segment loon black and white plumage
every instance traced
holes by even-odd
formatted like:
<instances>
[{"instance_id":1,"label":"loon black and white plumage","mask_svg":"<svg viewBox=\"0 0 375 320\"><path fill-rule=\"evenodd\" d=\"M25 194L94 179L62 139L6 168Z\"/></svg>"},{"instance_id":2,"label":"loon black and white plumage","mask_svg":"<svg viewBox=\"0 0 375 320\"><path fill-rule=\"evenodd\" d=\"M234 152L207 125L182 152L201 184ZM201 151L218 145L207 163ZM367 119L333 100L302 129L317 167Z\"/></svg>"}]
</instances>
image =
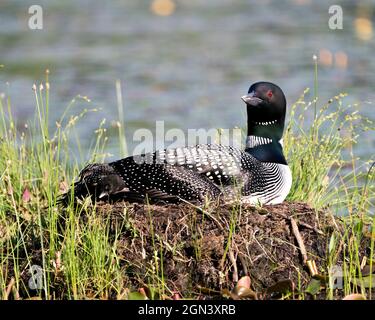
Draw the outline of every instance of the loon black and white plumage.
<instances>
[{"instance_id":1,"label":"loon black and white plumage","mask_svg":"<svg viewBox=\"0 0 375 320\"><path fill-rule=\"evenodd\" d=\"M74 183L74 189L64 195L63 199L67 200L71 194L79 198L91 195L93 199L122 199L132 201L152 201L179 202L183 201L194 202L203 202L206 198L214 199L223 198L226 202L240 198L242 202L254 204L277 204L283 202L290 190L292 181L291 173L283 154L282 143L282 136L284 128L286 109L286 100L283 92L277 85L267 82L257 82L250 87L247 95L241 98L247 104L248 132L245 151L233 147L213 144L192 146L162 150L137 156L132 156L106 164L90 164L81 171L78 182Z\"/></svg>"}]
</instances>

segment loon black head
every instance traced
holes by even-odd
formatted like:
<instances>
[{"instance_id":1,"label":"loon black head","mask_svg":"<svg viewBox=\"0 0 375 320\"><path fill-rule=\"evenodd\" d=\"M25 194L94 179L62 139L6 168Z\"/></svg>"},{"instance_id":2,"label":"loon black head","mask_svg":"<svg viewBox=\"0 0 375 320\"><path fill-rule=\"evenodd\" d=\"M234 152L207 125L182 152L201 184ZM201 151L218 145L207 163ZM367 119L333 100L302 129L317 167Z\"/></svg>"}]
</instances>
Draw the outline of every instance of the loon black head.
<instances>
[{"instance_id":1,"label":"loon black head","mask_svg":"<svg viewBox=\"0 0 375 320\"><path fill-rule=\"evenodd\" d=\"M251 85L248 91L248 94L243 96L242 99L247 105L247 119L248 131L247 150L259 160L271 162L286 163L285 159L282 152L282 148L280 141L282 138L284 128L286 111L286 99L284 94L280 87L270 82L258 82Z\"/></svg>"},{"instance_id":2,"label":"loon black head","mask_svg":"<svg viewBox=\"0 0 375 320\"><path fill-rule=\"evenodd\" d=\"M283 91L275 84L268 82L258 82L251 85L247 95L243 96L242 99L247 105L248 126L248 136L256 136L268 138L272 138L278 141L282 138L284 128L286 109L286 100Z\"/></svg>"}]
</instances>

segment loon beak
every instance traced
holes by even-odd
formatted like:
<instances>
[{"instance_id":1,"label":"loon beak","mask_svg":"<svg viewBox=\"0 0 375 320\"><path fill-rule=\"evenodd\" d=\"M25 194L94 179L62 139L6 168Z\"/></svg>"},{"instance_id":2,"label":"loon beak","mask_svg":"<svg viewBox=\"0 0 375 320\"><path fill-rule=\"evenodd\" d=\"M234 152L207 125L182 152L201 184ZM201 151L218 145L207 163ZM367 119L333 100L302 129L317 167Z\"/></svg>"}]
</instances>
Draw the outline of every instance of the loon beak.
<instances>
[{"instance_id":1,"label":"loon beak","mask_svg":"<svg viewBox=\"0 0 375 320\"><path fill-rule=\"evenodd\" d=\"M254 96L254 92L252 92L248 94L241 97L242 100L248 105L252 106L256 106L263 102L263 100L259 98Z\"/></svg>"},{"instance_id":2,"label":"loon beak","mask_svg":"<svg viewBox=\"0 0 375 320\"><path fill-rule=\"evenodd\" d=\"M99 196L99 199L101 199L108 196L109 195L107 191L103 191Z\"/></svg>"}]
</instances>

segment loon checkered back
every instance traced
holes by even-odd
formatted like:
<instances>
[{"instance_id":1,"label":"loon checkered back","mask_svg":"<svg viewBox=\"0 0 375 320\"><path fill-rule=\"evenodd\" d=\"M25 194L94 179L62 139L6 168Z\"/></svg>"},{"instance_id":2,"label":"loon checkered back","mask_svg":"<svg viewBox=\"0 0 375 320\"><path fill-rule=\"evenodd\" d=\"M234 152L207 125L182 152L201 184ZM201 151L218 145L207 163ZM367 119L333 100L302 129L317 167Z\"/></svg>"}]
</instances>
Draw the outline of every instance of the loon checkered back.
<instances>
[{"instance_id":1,"label":"loon checkered back","mask_svg":"<svg viewBox=\"0 0 375 320\"><path fill-rule=\"evenodd\" d=\"M231 201L239 198L244 202L253 203L275 204L282 202L289 192L291 185L291 174L283 153L281 141L285 122L286 102L284 94L278 86L268 82L258 82L251 86L247 95L241 97L247 106L248 122L248 135L245 151L233 147L214 144L200 145L167 149L141 155L133 156L105 164L90 164L81 171L79 181L74 184L73 192L69 192L62 197L67 200L72 193L77 197L91 196L95 199L122 199L132 201L150 201L181 202L179 201L202 202L207 198Z\"/></svg>"}]
</instances>

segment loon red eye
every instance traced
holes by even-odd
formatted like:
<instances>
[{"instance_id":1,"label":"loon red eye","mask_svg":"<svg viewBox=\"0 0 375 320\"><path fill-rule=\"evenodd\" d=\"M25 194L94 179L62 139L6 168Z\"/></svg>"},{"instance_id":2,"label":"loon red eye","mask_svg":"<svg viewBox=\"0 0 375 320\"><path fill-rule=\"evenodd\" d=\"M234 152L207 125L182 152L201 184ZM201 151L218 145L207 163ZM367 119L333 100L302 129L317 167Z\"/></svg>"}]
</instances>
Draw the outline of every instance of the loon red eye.
<instances>
[{"instance_id":1,"label":"loon red eye","mask_svg":"<svg viewBox=\"0 0 375 320\"><path fill-rule=\"evenodd\" d=\"M270 99L273 95L272 91L270 90L268 90L267 95Z\"/></svg>"}]
</instances>

